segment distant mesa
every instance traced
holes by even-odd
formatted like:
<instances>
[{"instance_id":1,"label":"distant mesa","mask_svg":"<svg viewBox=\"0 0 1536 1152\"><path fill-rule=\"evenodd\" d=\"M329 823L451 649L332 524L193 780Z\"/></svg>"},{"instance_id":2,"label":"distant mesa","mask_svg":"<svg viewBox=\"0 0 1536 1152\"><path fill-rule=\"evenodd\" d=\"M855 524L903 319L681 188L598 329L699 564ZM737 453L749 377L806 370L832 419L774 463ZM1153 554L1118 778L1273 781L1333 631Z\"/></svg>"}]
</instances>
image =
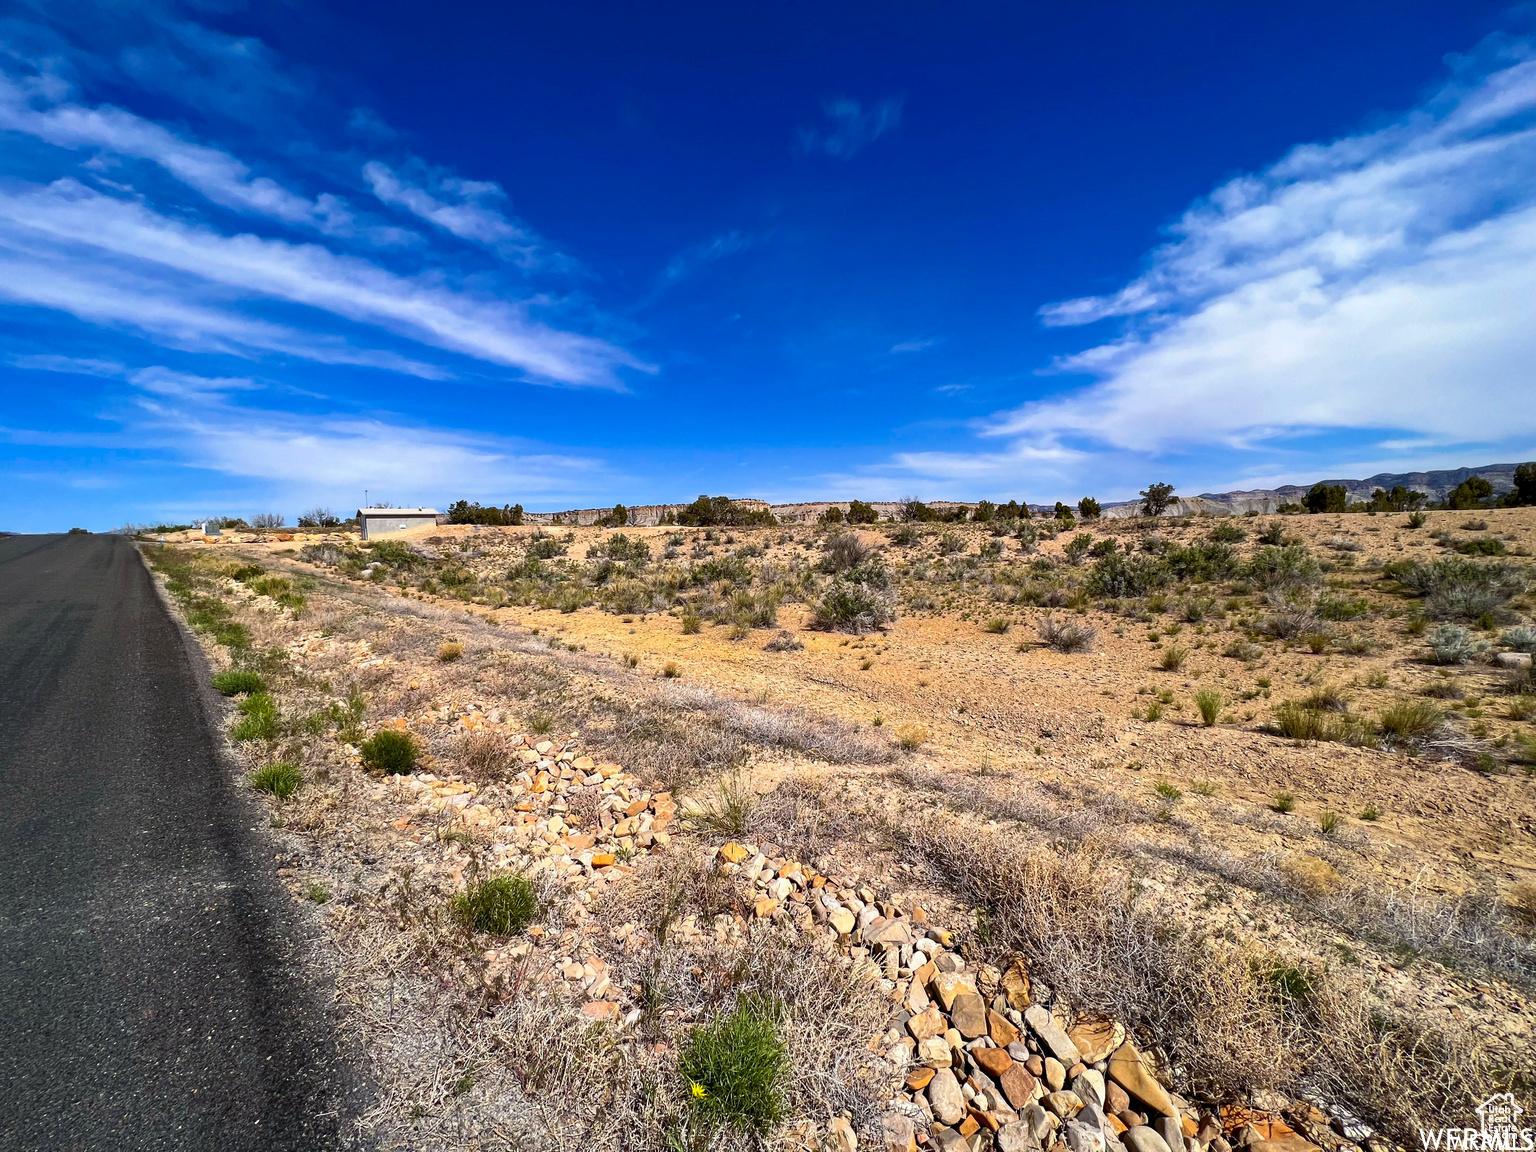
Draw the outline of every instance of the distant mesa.
<instances>
[{"instance_id":1,"label":"distant mesa","mask_svg":"<svg viewBox=\"0 0 1536 1152\"><path fill-rule=\"evenodd\" d=\"M1475 476L1488 480L1496 496L1513 490L1516 462L1454 469L1379 474L1363 479L1329 479L1322 483L1344 487L1349 502L1366 502L1377 488L1388 491L1397 486L1424 493L1431 502L1441 502L1462 482ZM1188 516L1203 513L1239 515L1249 512L1264 514L1278 513L1282 505L1301 503L1313 485L1309 484L1176 497L1167 508L1167 516ZM847 513L849 501L819 501L771 505L758 499L735 498L735 503L746 508L767 509L781 523L814 523L831 507ZM600 521L607 524L613 510L612 506L550 513L523 513L523 522L532 525L592 526ZM656 526L669 514L674 517L689 505L678 503L626 506L629 526ZM1102 515L1107 518L1121 518L1139 515L1140 500L1102 503ZM904 505L901 501L871 501L881 520L895 519ZM937 500L924 502L936 513L942 514L958 508L970 512L976 503ZM1053 515L1055 504L1028 504L1035 515Z\"/></svg>"}]
</instances>

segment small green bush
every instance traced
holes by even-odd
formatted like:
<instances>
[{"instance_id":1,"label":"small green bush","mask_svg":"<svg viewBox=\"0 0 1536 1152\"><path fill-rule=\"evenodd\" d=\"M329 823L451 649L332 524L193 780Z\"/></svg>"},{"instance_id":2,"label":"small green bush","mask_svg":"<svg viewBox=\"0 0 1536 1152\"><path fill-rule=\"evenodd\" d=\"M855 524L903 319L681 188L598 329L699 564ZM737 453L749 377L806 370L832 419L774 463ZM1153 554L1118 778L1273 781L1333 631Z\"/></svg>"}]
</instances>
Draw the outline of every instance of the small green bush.
<instances>
[{"instance_id":1,"label":"small green bush","mask_svg":"<svg viewBox=\"0 0 1536 1152\"><path fill-rule=\"evenodd\" d=\"M417 753L416 744L410 735L396 729L382 729L362 744L360 749L365 766L371 770L391 774L407 774L413 769Z\"/></svg>"},{"instance_id":2,"label":"small green bush","mask_svg":"<svg viewBox=\"0 0 1536 1152\"><path fill-rule=\"evenodd\" d=\"M259 674L249 671L231 670L215 674L212 678L212 686L223 695L230 696L264 692L264 684Z\"/></svg>"},{"instance_id":3,"label":"small green bush","mask_svg":"<svg viewBox=\"0 0 1536 1152\"><path fill-rule=\"evenodd\" d=\"M810 625L813 629L861 634L881 628L894 618L893 605L888 595L865 584L840 578L833 581L817 606Z\"/></svg>"},{"instance_id":4,"label":"small green bush","mask_svg":"<svg viewBox=\"0 0 1536 1152\"><path fill-rule=\"evenodd\" d=\"M1173 644L1163 650L1159 666L1165 671L1176 672L1181 669L1188 655L1188 649Z\"/></svg>"},{"instance_id":5,"label":"small green bush","mask_svg":"<svg viewBox=\"0 0 1536 1152\"><path fill-rule=\"evenodd\" d=\"M1275 794L1272 806L1275 811L1282 813L1289 813L1295 809L1295 798L1291 793L1283 791Z\"/></svg>"},{"instance_id":6,"label":"small green bush","mask_svg":"<svg viewBox=\"0 0 1536 1152\"><path fill-rule=\"evenodd\" d=\"M1204 726L1213 726L1219 717L1224 704L1224 698L1220 692L1208 688L1195 693L1195 701Z\"/></svg>"},{"instance_id":7,"label":"small green bush","mask_svg":"<svg viewBox=\"0 0 1536 1152\"><path fill-rule=\"evenodd\" d=\"M764 1134L785 1116L782 1085L788 1070L787 1047L778 1032L779 1007L772 1001L760 997L740 996L733 1011L711 1023L693 1028L682 1048L679 1066L689 1085L691 1102L697 1115L708 1126L726 1124L756 1134Z\"/></svg>"},{"instance_id":8,"label":"small green bush","mask_svg":"<svg viewBox=\"0 0 1536 1152\"><path fill-rule=\"evenodd\" d=\"M1403 699L1382 710L1379 714L1380 727L1385 734L1403 739L1419 739L1430 735L1440 724L1443 714L1439 708L1425 700Z\"/></svg>"},{"instance_id":9,"label":"small green bush","mask_svg":"<svg viewBox=\"0 0 1536 1152\"><path fill-rule=\"evenodd\" d=\"M500 936L508 936L521 931L538 913L538 901L532 883L520 873L502 873L471 884L453 899L451 906L452 917L465 929Z\"/></svg>"},{"instance_id":10,"label":"small green bush","mask_svg":"<svg viewBox=\"0 0 1536 1152\"><path fill-rule=\"evenodd\" d=\"M240 718L231 730L231 738L237 742L276 739L280 730L280 717L276 702L272 696L263 691L248 696L239 704Z\"/></svg>"},{"instance_id":11,"label":"small green bush","mask_svg":"<svg viewBox=\"0 0 1536 1152\"><path fill-rule=\"evenodd\" d=\"M280 799L286 799L298 790L302 782L302 776L298 767L292 763L282 762L274 762L251 772L248 778L249 785L255 789L267 792Z\"/></svg>"}]
</instances>

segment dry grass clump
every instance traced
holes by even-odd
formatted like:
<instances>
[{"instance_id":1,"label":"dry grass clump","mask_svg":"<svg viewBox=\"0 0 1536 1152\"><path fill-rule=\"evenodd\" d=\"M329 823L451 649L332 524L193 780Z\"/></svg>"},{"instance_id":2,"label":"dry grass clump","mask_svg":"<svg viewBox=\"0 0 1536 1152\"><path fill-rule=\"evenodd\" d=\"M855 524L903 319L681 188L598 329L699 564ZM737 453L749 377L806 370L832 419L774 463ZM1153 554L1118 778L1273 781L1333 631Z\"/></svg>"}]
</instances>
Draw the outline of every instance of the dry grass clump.
<instances>
[{"instance_id":1,"label":"dry grass clump","mask_svg":"<svg viewBox=\"0 0 1536 1152\"><path fill-rule=\"evenodd\" d=\"M1536 882L1522 881L1512 885L1506 890L1504 902L1510 913L1516 920L1526 925L1536 927Z\"/></svg>"},{"instance_id":2,"label":"dry grass clump","mask_svg":"<svg viewBox=\"0 0 1536 1152\"><path fill-rule=\"evenodd\" d=\"M439 644L437 651L437 660L443 663L449 663L461 659L464 653L464 647L460 642L450 641Z\"/></svg>"},{"instance_id":3,"label":"dry grass clump","mask_svg":"<svg viewBox=\"0 0 1536 1152\"><path fill-rule=\"evenodd\" d=\"M914 723L899 725L895 730L899 745L904 751L912 752L920 748L931 739L931 732L925 725Z\"/></svg>"},{"instance_id":4,"label":"dry grass clump","mask_svg":"<svg viewBox=\"0 0 1536 1152\"><path fill-rule=\"evenodd\" d=\"M1075 653L1091 651L1097 639L1097 632L1092 626L1067 620L1060 620L1049 614L1037 624L1037 631L1042 641L1053 650L1064 653Z\"/></svg>"},{"instance_id":5,"label":"dry grass clump","mask_svg":"<svg viewBox=\"0 0 1536 1152\"><path fill-rule=\"evenodd\" d=\"M482 779L501 780L510 775L515 761L515 754L506 737L498 733L470 733L461 738L455 751L455 760L458 766L471 775Z\"/></svg>"},{"instance_id":6,"label":"dry grass clump","mask_svg":"<svg viewBox=\"0 0 1536 1152\"><path fill-rule=\"evenodd\" d=\"M1336 869L1324 859L1305 853L1293 853L1279 862L1279 871L1289 885L1309 898L1320 898L1337 890L1343 882Z\"/></svg>"}]
</instances>

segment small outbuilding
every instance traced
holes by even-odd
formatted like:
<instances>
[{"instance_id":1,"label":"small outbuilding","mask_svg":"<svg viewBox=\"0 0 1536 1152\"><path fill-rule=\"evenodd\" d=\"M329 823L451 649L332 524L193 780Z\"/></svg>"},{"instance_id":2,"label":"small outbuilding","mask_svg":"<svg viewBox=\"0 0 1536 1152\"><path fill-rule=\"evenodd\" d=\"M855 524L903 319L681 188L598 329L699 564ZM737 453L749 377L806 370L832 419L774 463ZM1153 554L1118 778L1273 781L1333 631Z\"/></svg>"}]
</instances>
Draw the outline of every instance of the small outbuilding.
<instances>
[{"instance_id":1,"label":"small outbuilding","mask_svg":"<svg viewBox=\"0 0 1536 1152\"><path fill-rule=\"evenodd\" d=\"M362 539L367 540L377 535L426 526L435 526L438 522L438 511L428 508L369 508L358 510L358 521L360 525Z\"/></svg>"}]
</instances>

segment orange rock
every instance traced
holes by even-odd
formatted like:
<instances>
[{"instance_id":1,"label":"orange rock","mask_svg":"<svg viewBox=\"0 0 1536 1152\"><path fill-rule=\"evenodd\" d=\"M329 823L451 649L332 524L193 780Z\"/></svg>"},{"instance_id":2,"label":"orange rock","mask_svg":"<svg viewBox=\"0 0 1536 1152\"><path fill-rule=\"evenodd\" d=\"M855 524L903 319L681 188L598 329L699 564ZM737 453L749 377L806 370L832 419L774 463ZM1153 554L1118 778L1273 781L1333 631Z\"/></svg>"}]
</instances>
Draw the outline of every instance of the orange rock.
<instances>
[{"instance_id":1,"label":"orange rock","mask_svg":"<svg viewBox=\"0 0 1536 1152\"><path fill-rule=\"evenodd\" d=\"M717 854L721 861L739 864L747 858L748 854L746 847L736 842L730 842L720 848Z\"/></svg>"},{"instance_id":2,"label":"orange rock","mask_svg":"<svg viewBox=\"0 0 1536 1152\"><path fill-rule=\"evenodd\" d=\"M646 811L649 806L649 802L644 800L636 800L627 806L624 811L627 817L635 817Z\"/></svg>"},{"instance_id":3,"label":"orange rock","mask_svg":"<svg viewBox=\"0 0 1536 1152\"><path fill-rule=\"evenodd\" d=\"M596 841L594 836L587 834L578 834L565 837L563 842L568 851L579 852L594 846Z\"/></svg>"},{"instance_id":4,"label":"orange rock","mask_svg":"<svg viewBox=\"0 0 1536 1152\"><path fill-rule=\"evenodd\" d=\"M585 1004L582 1009L582 1015L588 1019L597 1020L610 1020L615 1018L619 1007L616 1002L608 1001L593 1001Z\"/></svg>"},{"instance_id":5,"label":"orange rock","mask_svg":"<svg viewBox=\"0 0 1536 1152\"><path fill-rule=\"evenodd\" d=\"M972 1051L971 1057L987 1074L995 1079L1004 1075L1013 1064L1013 1060L1003 1048L979 1048Z\"/></svg>"},{"instance_id":6,"label":"orange rock","mask_svg":"<svg viewBox=\"0 0 1536 1152\"><path fill-rule=\"evenodd\" d=\"M990 1037L999 1048L1005 1048L1011 1043L1016 1042L1019 1038L1019 1031L1003 1016L994 1010L989 1009L987 1013L988 1028Z\"/></svg>"},{"instance_id":7,"label":"orange rock","mask_svg":"<svg viewBox=\"0 0 1536 1152\"><path fill-rule=\"evenodd\" d=\"M958 1127L958 1131L963 1138L968 1138L979 1130L980 1126L975 1113L971 1112L965 1118Z\"/></svg>"},{"instance_id":8,"label":"orange rock","mask_svg":"<svg viewBox=\"0 0 1536 1152\"><path fill-rule=\"evenodd\" d=\"M593 867L598 868L612 866L616 860L615 854L603 852L594 854L591 861Z\"/></svg>"},{"instance_id":9,"label":"orange rock","mask_svg":"<svg viewBox=\"0 0 1536 1152\"><path fill-rule=\"evenodd\" d=\"M759 918L768 918L779 908L779 902L770 896L759 896L755 903L754 913Z\"/></svg>"},{"instance_id":10,"label":"orange rock","mask_svg":"<svg viewBox=\"0 0 1536 1152\"><path fill-rule=\"evenodd\" d=\"M926 1087L935 1074L936 1070L930 1067L918 1067L907 1073L906 1080L907 1088L911 1091L919 1091Z\"/></svg>"}]
</instances>

